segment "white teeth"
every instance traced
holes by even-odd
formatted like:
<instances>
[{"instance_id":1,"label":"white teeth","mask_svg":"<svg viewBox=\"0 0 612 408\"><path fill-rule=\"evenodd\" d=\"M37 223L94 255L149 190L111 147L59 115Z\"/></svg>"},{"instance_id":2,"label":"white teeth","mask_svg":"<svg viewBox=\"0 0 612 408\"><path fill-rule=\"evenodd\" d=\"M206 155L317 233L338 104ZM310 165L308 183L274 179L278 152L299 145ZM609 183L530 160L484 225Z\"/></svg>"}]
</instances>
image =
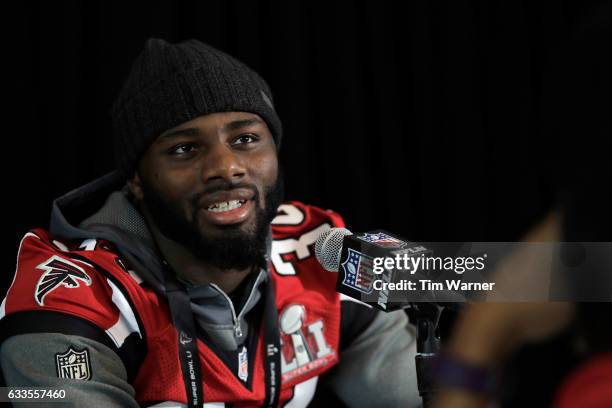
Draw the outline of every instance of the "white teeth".
<instances>
[{"instance_id":1,"label":"white teeth","mask_svg":"<svg viewBox=\"0 0 612 408\"><path fill-rule=\"evenodd\" d=\"M220 212L229 211L240 207L247 201L245 200L230 200L232 201L221 202L213 204L208 207L207 206L207 210L215 212Z\"/></svg>"}]
</instances>

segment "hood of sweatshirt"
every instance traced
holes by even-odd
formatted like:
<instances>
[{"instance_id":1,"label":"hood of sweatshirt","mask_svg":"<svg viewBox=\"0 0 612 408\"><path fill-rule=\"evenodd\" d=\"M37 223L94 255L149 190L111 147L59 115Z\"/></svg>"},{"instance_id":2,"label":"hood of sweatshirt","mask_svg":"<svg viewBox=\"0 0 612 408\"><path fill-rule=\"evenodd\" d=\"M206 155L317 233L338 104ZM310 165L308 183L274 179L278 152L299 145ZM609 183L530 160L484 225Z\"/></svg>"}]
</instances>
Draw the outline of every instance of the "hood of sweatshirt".
<instances>
[{"instance_id":1,"label":"hood of sweatshirt","mask_svg":"<svg viewBox=\"0 0 612 408\"><path fill-rule=\"evenodd\" d=\"M148 285L161 295L165 297L162 258L144 218L132 201L126 185L117 172L111 172L54 200L52 208L49 231L53 235L67 240L94 238L110 241L116 246L120 256L126 260L130 268ZM227 294L213 283L205 285L187 287L193 313L200 327L224 350L235 350L246 341L249 328L244 317L261 299L264 286L260 285L268 278L268 271L261 270L248 278L241 301L235 305ZM267 240L267 260L271 250L271 232Z\"/></svg>"}]
</instances>

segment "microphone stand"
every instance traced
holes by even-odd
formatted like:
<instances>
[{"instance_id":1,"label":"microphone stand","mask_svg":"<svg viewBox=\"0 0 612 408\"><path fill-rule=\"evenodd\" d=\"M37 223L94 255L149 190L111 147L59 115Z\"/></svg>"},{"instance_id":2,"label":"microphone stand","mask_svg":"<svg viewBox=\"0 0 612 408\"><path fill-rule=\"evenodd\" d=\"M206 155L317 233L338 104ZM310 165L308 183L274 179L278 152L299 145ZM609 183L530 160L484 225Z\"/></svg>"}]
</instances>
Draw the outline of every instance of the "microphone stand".
<instances>
[{"instance_id":1,"label":"microphone stand","mask_svg":"<svg viewBox=\"0 0 612 408\"><path fill-rule=\"evenodd\" d=\"M417 382L420 395L423 401L423 408L430 407L434 392L433 373L433 361L440 348L440 340L436 332L443 307L435 303L419 302L410 303L411 314L416 322L417 330L417 351L415 359L416 365Z\"/></svg>"}]
</instances>

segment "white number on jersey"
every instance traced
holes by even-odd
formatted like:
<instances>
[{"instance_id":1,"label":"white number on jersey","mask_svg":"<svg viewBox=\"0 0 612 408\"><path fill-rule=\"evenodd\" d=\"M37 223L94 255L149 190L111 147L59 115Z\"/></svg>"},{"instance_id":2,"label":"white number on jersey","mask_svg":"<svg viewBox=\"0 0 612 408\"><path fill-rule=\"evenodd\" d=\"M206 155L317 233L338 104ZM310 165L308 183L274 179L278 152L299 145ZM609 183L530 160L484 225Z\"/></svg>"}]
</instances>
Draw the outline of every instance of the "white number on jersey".
<instances>
[{"instance_id":1,"label":"white number on jersey","mask_svg":"<svg viewBox=\"0 0 612 408\"><path fill-rule=\"evenodd\" d=\"M275 240L272 243L271 257L274 267L279 275L296 275L296 271L291 262L283 260L282 255L289 254L295 252L298 260L302 260L311 256L312 254L309 247L315 243L320 234L332 227L327 223L320 225L314 229L300 236L299 239L291 238Z\"/></svg>"},{"instance_id":2,"label":"white number on jersey","mask_svg":"<svg viewBox=\"0 0 612 408\"><path fill-rule=\"evenodd\" d=\"M281 204L278 208L276 217L273 219L272 224L275 225L300 225L304 221L305 217L304 213L299 209L293 205L289 204Z\"/></svg>"}]
</instances>

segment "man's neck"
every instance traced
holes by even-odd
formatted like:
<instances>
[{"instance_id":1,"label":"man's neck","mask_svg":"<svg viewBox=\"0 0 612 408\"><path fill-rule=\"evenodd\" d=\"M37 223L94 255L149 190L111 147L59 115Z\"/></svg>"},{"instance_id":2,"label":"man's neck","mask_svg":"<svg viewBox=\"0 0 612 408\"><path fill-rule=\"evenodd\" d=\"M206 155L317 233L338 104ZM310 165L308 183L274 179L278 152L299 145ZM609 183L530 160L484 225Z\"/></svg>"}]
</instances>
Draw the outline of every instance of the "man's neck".
<instances>
[{"instance_id":1,"label":"man's neck","mask_svg":"<svg viewBox=\"0 0 612 408\"><path fill-rule=\"evenodd\" d=\"M147 219L148 225L161 253L172 268L178 278L195 286L203 285L213 283L220 287L227 294L232 293L249 274L253 268L241 269L221 269L211 265L194 256L190 250L164 235L151 220L145 210L145 219Z\"/></svg>"}]
</instances>

